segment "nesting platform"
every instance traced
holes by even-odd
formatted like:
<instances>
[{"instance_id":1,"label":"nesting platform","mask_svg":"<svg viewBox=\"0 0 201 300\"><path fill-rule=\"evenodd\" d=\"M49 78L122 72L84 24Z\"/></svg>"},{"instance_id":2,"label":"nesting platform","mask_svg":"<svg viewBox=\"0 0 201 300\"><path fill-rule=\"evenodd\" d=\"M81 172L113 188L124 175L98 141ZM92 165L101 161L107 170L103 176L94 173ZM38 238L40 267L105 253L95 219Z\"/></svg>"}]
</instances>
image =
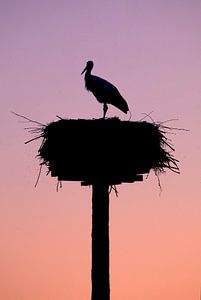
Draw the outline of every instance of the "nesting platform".
<instances>
[{"instance_id":1,"label":"nesting platform","mask_svg":"<svg viewBox=\"0 0 201 300\"><path fill-rule=\"evenodd\" d=\"M39 150L39 156L42 160L42 164L46 164L53 177L58 177L58 181L81 181L83 185L89 185L101 182L106 183L111 185L126 182L143 181L143 174L149 173L151 169L157 172L163 171L167 168L173 171L178 171L177 163L171 153L174 149L168 145L167 140L159 125L153 123L143 122L122 121L117 118L112 118L108 119L94 119L90 120L80 119L63 119L50 123L42 129L43 142Z\"/></svg>"}]
</instances>

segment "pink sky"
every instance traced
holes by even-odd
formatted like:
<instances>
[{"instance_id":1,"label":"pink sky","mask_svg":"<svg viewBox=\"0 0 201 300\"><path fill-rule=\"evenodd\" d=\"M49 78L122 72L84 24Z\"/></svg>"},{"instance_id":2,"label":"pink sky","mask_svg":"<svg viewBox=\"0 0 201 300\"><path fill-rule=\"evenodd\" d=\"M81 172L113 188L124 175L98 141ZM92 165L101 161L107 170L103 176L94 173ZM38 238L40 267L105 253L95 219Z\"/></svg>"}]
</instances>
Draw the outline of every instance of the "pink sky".
<instances>
[{"instance_id":1,"label":"pink sky","mask_svg":"<svg viewBox=\"0 0 201 300\"><path fill-rule=\"evenodd\" d=\"M1 37L0 56L1 142L1 171L0 228L1 234L0 249L0 300L75 300L90 299L91 235L91 188L81 187L79 183L64 182L62 190L56 193L56 179L47 176L44 168L39 184L35 190L34 185L38 172L39 164L35 157L41 141L25 145L23 142L33 137L22 129L28 125L22 123L9 112L14 111L43 123L55 120L57 115L68 118L98 118L102 116L102 107L91 94L85 90L83 79L80 74L87 60L92 59L95 64L93 72L114 83L127 101L132 113L132 120L140 120L147 113L153 111L151 116L156 121L179 120L165 123L169 126L189 129L189 131L175 131L176 135L169 135L175 147L175 157L180 160L180 176L169 172L160 177L162 188L161 196L155 175L151 173L142 183L118 185L119 197L111 194L110 219L111 262L111 300L199 300L201 280L201 100L201 2L197 0L141 1L82 1L9 0L0 2L0 33ZM123 119L127 119L124 114L110 106L108 116L118 116Z\"/></svg>"}]
</instances>

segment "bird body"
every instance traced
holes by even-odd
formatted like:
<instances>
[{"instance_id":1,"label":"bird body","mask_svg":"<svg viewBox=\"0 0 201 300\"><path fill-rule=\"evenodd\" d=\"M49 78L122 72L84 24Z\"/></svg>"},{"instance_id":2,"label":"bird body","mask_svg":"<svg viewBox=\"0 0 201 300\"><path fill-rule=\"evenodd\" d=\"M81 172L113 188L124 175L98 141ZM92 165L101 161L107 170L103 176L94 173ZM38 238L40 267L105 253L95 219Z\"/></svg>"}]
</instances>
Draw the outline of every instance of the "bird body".
<instances>
[{"instance_id":1,"label":"bird body","mask_svg":"<svg viewBox=\"0 0 201 300\"><path fill-rule=\"evenodd\" d=\"M88 91L91 91L98 101L98 102L103 103L103 117L105 118L106 113L108 108L107 104L111 104L119 109L125 113L129 111L128 105L126 101L121 95L117 88L112 84L106 80L99 77L91 74L91 71L93 67L93 63L92 61L88 61L86 66L82 73L81 72L82 75L85 71L85 86Z\"/></svg>"}]
</instances>

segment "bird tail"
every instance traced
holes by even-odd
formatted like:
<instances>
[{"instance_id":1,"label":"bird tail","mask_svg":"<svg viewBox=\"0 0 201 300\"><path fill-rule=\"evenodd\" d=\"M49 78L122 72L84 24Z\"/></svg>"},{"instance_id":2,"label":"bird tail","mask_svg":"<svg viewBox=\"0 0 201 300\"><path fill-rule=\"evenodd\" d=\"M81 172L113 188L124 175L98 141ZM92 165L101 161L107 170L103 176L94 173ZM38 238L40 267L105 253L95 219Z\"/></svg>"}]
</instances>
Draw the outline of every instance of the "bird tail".
<instances>
[{"instance_id":1,"label":"bird tail","mask_svg":"<svg viewBox=\"0 0 201 300\"><path fill-rule=\"evenodd\" d=\"M126 114L128 114L126 113L130 110L129 109L127 102L122 98L121 98L117 100L117 97L115 100L115 104L114 101L112 104Z\"/></svg>"}]
</instances>

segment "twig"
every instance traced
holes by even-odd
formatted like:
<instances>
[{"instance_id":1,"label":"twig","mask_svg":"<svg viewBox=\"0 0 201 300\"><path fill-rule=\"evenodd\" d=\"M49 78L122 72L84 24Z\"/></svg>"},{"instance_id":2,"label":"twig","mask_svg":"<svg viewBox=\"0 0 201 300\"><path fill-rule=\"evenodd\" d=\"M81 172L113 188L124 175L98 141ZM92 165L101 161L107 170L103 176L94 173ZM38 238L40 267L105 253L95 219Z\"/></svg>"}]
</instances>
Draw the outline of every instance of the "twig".
<instances>
[{"instance_id":1,"label":"twig","mask_svg":"<svg viewBox=\"0 0 201 300\"><path fill-rule=\"evenodd\" d=\"M57 118L61 120L65 120L63 118L57 115L56 116Z\"/></svg>"},{"instance_id":2,"label":"twig","mask_svg":"<svg viewBox=\"0 0 201 300\"><path fill-rule=\"evenodd\" d=\"M38 184L41 174L43 164L40 164L40 167L37 179L34 187L36 188Z\"/></svg>"},{"instance_id":3,"label":"twig","mask_svg":"<svg viewBox=\"0 0 201 300\"><path fill-rule=\"evenodd\" d=\"M11 113L12 113L17 116L22 118L28 121L39 125L45 127L45 125L41 123L34 120L28 118L24 116L11 111Z\"/></svg>"},{"instance_id":4,"label":"twig","mask_svg":"<svg viewBox=\"0 0 201 300\"><path fill-rule=\"evenodd\" d=\"M56 190L58 193L60 187L61 189L62 187L62 183L63 182L59 181L58 180Z\"/></svg>"},{"instance_id":5,"label":"twig","mask_svg":"<svg viewBox=\"0 0 201 300\"><path fill-rule=\"evenodd\" d=\"M140 122L144 120L145 118L149 117L153 123L155 123L153 119L152 119L150 115L154 112L152 110L151 112L147 114L145 113L141 113L145 115L142 119L139 120Z\"/></svg>"},{"instance_id":6,"label":"twig","mask_svg":"<svg viewBox=\"0 0 201 300\"><path fill-rule=\"evenodd\" d=\"M116 187L116 185L111 185L109 191L109 195L113 189L117 198L118 196L118 191Z\"/></svg>"},{"instance_id":7,"label":"twig","mask_svg":"<svg viewBox=\"0 0 201 300\"><path fill-rule=\"evenodd\" d=\"M43 137L43 134L41 134L41 135L31 139L31 140L26 141L25 144L27 144L33 141L42 137Z\"/></svg>"}]
</instances>

